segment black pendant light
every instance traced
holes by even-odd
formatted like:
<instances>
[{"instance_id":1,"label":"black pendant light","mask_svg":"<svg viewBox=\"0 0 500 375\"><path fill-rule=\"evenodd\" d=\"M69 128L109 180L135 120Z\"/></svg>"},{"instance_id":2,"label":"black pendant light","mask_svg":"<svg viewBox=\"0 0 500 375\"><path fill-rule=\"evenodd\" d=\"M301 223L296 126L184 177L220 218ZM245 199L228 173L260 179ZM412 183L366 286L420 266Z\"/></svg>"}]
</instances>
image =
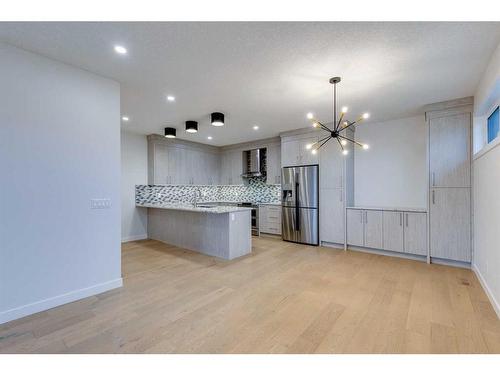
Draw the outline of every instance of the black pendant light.
<instances>
[{"instance_id":1,"label":"black pendant light","mask_svg":"<svg viewBox=\"0 0 500 375\"><path fill-rule=\"evenodd\" d=\"M186 121L185 124L185 128L186 132L193 133L199 132L198 131L198 122L196 121Z\"/></svg>"},{"instance_id":2,"label":"black pendant light","mask_svg":"<svg viewBox=\"0 0 500 375\"><path fill-rule=\"evenodd\" d=\"M224 114L220 112L215 112L211 113L211 124L214 126L223 126L224 124Z\"/></svg>"},{"instance_id":3,"label":"black pendant light","mask_svg":"<svg viewBox=\"0 0 500 375\"><path fill-rule=\"evenodd\" d=\"M316 154L318 150L330 140L335 139L338 143L344 155L348 155L348 149L343 147L350 142L361 147L365 150L369 148L369 144L363 144L345 135L345 130L354 125L358 124L369 117L369 113L365 113L360 116L354 121L351 121L344 119L348 109L347 107L342 107L339 118L337 115L337 108L336 85L341 81L341 77L334 77L329 80L329 83L332 84L333 95L333 105L332 128L330 128L316 119L312 113L307 113L307 118L312 121L312 124L316 129L325 131L327 135L318 141L311 144L306 145L306 148L310 150L314 154Z\"/></svg>"},{"instance_id":4,"label":"black pendant light","mask_svg":"<svg viewBox=\"0 0 500 375\"><path fill-rule=\"evenodd\" d=\"M165 127L164 129L164 133L166 138L176 138L176 128L170 127Z\"/></svg>"}]
</instances>

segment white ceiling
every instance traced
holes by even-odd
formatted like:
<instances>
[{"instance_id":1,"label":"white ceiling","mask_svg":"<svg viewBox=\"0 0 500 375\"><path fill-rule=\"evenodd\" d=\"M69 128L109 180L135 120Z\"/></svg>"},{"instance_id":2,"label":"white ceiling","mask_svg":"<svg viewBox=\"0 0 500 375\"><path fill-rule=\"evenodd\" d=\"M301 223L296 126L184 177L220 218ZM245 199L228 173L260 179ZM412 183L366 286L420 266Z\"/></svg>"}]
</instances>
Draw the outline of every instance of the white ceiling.
<instances>
[{"instance_id":1,"label":"white ceiling","mask_svg":"<svg viewBox=\"0 0 500 375\"><path fill-rule=\"evenodd\" d=\"M162 23L0 23L0 40L114 79L121 83L122 113L132 119L122 127L143 134L162 133L165 126L176 126L180 138L218 145L224 145L274 136L283 131L307 126L306 113L311 111L326 122L331 121L331 86L327 80L333 76L342 76L339 87L339 105L349 105L351 118L367 110L373 116L364 126L377 121L400 118L417 114L425 104L472 95L493 51L500 41L500 23L276 23L179 23L167 22ZM209 113L219 111L226 113L226 126L217 129L209 124ZM201 130L196 135L183 132L185 120L198 120ZM121 44L129 50L126 56L117 55L113 50L114 44ZM168 93L176 97L174 104L166 101ZM252 130L252 125L259 125L259 131ZM207 140L208 135L214 136L212 141Z\"/></svg>"}]
</instances>

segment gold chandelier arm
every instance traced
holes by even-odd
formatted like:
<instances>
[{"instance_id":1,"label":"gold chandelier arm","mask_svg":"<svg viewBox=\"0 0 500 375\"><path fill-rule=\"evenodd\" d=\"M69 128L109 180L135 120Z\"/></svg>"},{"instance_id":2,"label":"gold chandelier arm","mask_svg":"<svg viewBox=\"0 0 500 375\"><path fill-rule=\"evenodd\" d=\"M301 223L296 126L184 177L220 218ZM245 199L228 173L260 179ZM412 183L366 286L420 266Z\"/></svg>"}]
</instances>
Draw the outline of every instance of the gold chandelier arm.
<instances>
[{"instance_id":1,"label":"gold chandelier arm","mask_svg":"<svg viewBox=\"0 0 500 375\"><path fill-rule=\"evenodd\" d=\"M342 151L344 151L344 148L341 142L338 137L336 139L340 146Z\"/></svg>"},{"instance_id":2,"label":"gold chandelier arm","mask_svg":"<svg viewBox=\"0 0 500 375\"><path fill-rule=\"evenodd\" d=\"M319 124L322 129L331 133L333 131L331 130L327 127L327 126L320 122L316 120L314 121Z\"/></svg>"},{"instance_id":3,"label":"gold chandelier arm","mask_svg":"<svg viewBox=\"0 0 500 375\"><path fill-rule=\"evenodd\" d=\"M342 112L338 122L335 126L335 130L336 132L339 128L345 114L346 113Z\"/></svg>"},{"instance_id":4,"label":"gold chandelier arm","mask_svg":"<svg viewBox=\"0 0 500 375\"><path fill-rule=\"evenodd\" d=\"M342 138L346 140L356 144L357 145L361 147L363 147L363 144L360 143L354 140L343 136L339 134L338 137Z\"/></svg>"},{"instance_id":5,"label":"gold chandelier arm","mask_svg":"<svg viewBox=\"0 0 500 375\"><path fill-rule=\"evenodd\" d=\"M332 138L333 137L329 136L328 137L321 139L323 140L318 141L318 143L322 142L324 139L324 142L320 144L317 148L314 149L317 150L318 150Z\"/></svg>"}]
</instances>

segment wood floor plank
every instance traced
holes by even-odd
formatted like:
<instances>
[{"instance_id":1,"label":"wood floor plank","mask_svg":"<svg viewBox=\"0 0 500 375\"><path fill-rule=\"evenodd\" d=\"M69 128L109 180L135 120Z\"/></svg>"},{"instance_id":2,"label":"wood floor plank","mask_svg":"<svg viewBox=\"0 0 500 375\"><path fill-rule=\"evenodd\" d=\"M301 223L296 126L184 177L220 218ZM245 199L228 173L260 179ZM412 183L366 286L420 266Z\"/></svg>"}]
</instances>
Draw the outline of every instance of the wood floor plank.
<instances>
[{"instance_id":1,"label":"wood floor plank","mask_svg":"<svg viewBox=\"0 0 500 375\"><path fill-rule=\"evenodd\" d=\"M427 264L421 262L332 248L312 247L282 241L273 237L253 238L253 254L231 261L221 260L151 240L130 242L122 245L123 287L5 324L0 326L0 353L500 353L500 323L477 278L470 270Z\"/></svg>"}]
</instances>

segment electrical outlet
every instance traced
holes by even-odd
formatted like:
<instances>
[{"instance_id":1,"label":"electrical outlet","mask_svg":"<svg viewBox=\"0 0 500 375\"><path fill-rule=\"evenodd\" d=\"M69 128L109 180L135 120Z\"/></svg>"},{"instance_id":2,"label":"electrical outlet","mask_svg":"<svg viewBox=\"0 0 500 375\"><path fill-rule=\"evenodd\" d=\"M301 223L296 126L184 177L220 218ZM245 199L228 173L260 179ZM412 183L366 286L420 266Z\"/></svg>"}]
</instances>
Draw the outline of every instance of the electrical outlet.
<instances>
[{"instance_id":1,"label":"electrical outlet","mask_svg":"<svg viewBox=\"0 0 500 375\"><path fill-rule=\"evenodd\" d=\"M107 209L111 208L111 200L109 199L91 199L91 209Z\"/></svg>"}]
</instances>

